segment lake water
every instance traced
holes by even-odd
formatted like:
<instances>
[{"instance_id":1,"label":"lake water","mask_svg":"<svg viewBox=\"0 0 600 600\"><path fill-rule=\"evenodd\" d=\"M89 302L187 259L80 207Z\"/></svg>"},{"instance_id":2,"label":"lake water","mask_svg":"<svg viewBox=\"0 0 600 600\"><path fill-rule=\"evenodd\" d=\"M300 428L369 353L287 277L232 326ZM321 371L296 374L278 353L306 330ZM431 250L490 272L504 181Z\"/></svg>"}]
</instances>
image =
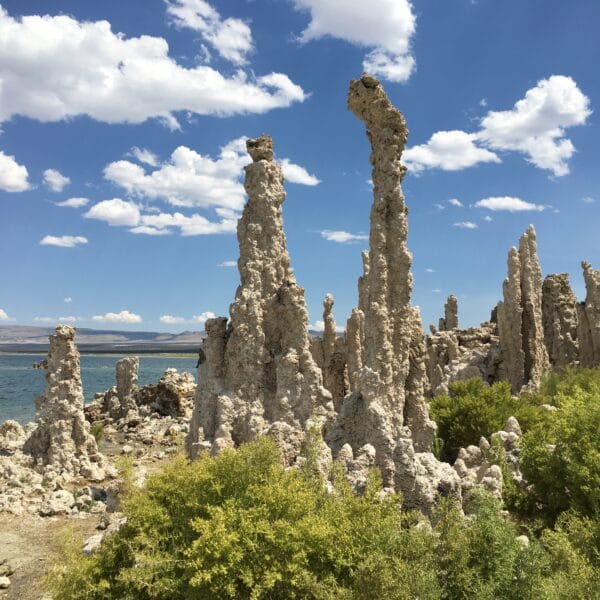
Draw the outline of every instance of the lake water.
<instances>
[{"instance_id":1,"label":"lake water","mask_svg":"<svg viewBox=\"0 0 600 600\"><path fill-rule=\"evenodd\" d=\"M45 390L45 370L32 368L32 364L46 358L46 354L0 354L0 423L12 418L24 424L35 419L35 409L34 400ZM81 371L83 387L86 402L91 401L95 393L103 391L115 385L115 362L127 355L81 355ZM140 356L139 386L157 382L167 368L173 367L180 371L188 371L196 375L195 368L197 357L189 356L166 355Z\"/></svg>"}]
</instances>

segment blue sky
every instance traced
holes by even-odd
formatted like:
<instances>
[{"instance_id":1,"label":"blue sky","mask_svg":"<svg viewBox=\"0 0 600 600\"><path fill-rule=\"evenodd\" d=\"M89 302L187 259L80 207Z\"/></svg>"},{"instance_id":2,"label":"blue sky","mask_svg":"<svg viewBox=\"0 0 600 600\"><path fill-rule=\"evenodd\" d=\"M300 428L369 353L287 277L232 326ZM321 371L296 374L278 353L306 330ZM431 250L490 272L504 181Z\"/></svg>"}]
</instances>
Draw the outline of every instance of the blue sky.
<instances>
[{"instance_id":1,"label":"blue sky","mask_svg":"<svg viewBox=\"0 0 600 600\"><path fill-rule=\"evenodd\" d=\"M305 287L312 324L321 318L323 295L334 293L337 323L343 323L355 303L371 203L369 149L362 124L346 110L347 83L367 68L382 80L392 101L403 111L411 131L404 159L410 168L403 186L409 209L409 246L414 256L414 303L421 307L425 324L438 321L447 294L458 295L461 324L471 326L485 319L500 297L507 252L530 222L536 226L543 273L568 272L578 297L584 294L579 262L585 258L600 267L598 236L600 205L600 134L597 115L600 3L588 0L413 0L130 0L126 1L0 0L0 323L49 324L68 318L82 327L177 331L200 328L208 313L226 314L238 283L237 268L228 265L238 257L235 222L244 201L241 176L244 137L271 134L288 183L284 217L289 250L299 283Z\"/></svg>"}]
</instances>

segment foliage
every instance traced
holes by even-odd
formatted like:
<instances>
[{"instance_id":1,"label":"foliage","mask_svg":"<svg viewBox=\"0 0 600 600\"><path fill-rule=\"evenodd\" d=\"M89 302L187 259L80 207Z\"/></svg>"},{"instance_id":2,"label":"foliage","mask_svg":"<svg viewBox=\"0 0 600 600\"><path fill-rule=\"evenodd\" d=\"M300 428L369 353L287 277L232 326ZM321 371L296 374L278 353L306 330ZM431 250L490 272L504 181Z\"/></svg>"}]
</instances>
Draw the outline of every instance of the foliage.
<instances>
[{"instance_id":1,"label":"foliage","mask_svg":"<svg viewBox=\"0 0 600 600\"><path fill-rule=\"evenodd\" d=\"M97 421L92 423L90 427L90 432L95 439L98 444L104 436L104 425L101 421Z\"/></svg>"},{"instance_id":2,"label":"foliage","mask_svg":"<svg viewBox=\"0 0 600 600\"><path fill-rule=\"evenodd\" d=\"M553 383L552 393L542 390L541 395L547 394L557 410L549 412L550 417L543 426L538 425L525 435L522 444L521 469L527 481L533 484L531 492L536 503L549 522L553 522L561 512L573 509L584 515L599 517L600 508L600 369L584 369L576 372L571 372Z\"/></svg>"},{"instance_id":3,"label":"foliage","mask_svg":"<svg viewBox=\"0 0 600 600\"><path fill-rule=\"evenodd\" d=\"M507 382L498 382L490 386L477 377L465 382L455 382L450 385L450 395L435 397L430 404L430 414L438 426L438 437L441 441L441 450L439 454L441 459L453 463L460 448L473 444L478 445L479 439L502 429L510 416L516 417L521 426L525 430L540 422L544 422L546 418L545 412L539 406L542 402L537 397L516 397L511 395L510 386Z\"/></svg>"}]
</instances>

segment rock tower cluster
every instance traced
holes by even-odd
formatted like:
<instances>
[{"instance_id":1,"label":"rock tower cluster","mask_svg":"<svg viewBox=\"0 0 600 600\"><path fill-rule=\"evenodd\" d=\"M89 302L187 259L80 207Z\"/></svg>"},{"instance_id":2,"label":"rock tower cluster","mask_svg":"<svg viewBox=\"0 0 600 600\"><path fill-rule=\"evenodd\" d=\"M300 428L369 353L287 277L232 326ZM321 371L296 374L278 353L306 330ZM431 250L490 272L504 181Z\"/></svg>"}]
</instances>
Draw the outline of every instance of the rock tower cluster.
<instances>
[{"instance_id":1,"label":"rock tower cluster","mask_svg":"<svg viewBox=\"0 0 600 600\"><path fill-rule=\"evenodd\" d=\"M303 289L297 284L290 264L282 222L282 204L285 198L281 167L275 162L271 137L263 136L247 142L247 149L253 161L246 168L245 184L248 200L238 224L240 285L230 309L230 322L225 318L211 319L206 324L207 337L204 346L207 361L200 366L194 411L187 440L188 453L193 457L202 448L216 452L225 447L250 440L261 434L268 433L285 442L287 458L291 461L299 453L302 434L311 423L323 429L332 419L334 411L331 393L323 387L322 373L312 356L308 332L308 318Z\"/></svg>"},{"instance_id":2,"label":"rock tower cluster","mask_svg":"<svg viewBox=\"0 0 600 600\"><path fill-rule=\"evenodd\" d=\"M103 460L84 414L84 399L81 381L79 352L74 342L75 328L59 324L54 335L50 336L50 346L48 354L46 370L46 392L36 399L36 427L25 443L23 451L34 459L37 468L41 469L50 479L52 475L77 476L97 481L104 479Z\"/></svg>"}]
</instances>

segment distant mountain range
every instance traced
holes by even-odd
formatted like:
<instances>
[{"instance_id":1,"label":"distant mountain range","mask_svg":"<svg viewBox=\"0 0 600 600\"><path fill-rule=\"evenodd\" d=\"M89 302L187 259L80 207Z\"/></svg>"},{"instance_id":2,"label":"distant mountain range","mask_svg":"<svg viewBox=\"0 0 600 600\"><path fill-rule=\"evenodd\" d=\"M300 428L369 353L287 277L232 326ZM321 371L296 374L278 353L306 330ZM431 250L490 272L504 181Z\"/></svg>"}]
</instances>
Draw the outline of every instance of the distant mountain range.
<instances>
[{"instance_id":1,"label":"distant mountain range","mask_svg":"<svg viewBox=\"0 0 600 600\"><path fill-rule=\"evenodd\" d=\"M204 332L187 331L177 334L154 332L122 331L114 330L98 330L86 328L77 328L75 340L80 350L86 352L135 352L139 353L162 352L196 352L205 336ZM54 332L54 327L46 327L11 325L1 325L0 330L0 351L38 352L47 350L49 343L48 337Z\"/></svg>"}]
</instances>

